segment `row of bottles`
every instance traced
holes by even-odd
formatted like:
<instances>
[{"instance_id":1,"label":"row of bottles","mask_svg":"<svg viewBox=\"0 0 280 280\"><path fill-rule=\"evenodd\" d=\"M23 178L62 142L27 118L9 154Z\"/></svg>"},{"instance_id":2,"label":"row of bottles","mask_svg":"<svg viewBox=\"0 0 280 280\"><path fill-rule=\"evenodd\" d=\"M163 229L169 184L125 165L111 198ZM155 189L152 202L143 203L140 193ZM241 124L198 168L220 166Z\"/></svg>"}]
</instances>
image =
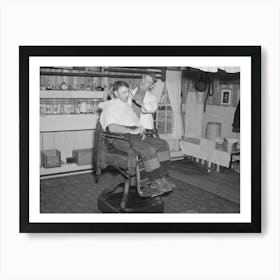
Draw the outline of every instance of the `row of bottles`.
<instances>
[{"instance_id":1,"label":"row of bottles","mask_svg":"<svg viewBox=\"0 0 280 280\"><path fill-rule=\"evenodd\" d=\"M100 101L100 99L41 99L40 106L40 114L43 115L52 115L73 114L93 114L97 112L98 104Z\"/></svg>"},{"instance_id":2,"label":"row of bottles","mask_svg":"<svg viewBox=\"0 0 280 280\"><path fill-rule=\"evenodd\" d=\"M68 85L65 83L63 83L59 85L52 85L52 86L49 84L40 86L40 90L62 90L75 91L73 90L82 91L104 91L104 88L95 84L91 85L87 85L81 84L82 85L77 85L74 87L70 86L72 85Z\"/></svg>"}]
</instances>

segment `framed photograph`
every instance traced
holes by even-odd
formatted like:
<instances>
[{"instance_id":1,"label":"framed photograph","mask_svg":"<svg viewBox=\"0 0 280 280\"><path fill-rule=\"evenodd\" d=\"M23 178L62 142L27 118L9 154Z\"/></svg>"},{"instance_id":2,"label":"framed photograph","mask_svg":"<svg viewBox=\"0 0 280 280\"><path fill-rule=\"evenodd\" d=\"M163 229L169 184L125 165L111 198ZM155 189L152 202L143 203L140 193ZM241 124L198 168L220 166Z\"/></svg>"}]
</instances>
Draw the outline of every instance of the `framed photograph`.
<instances>
[{"instance_id":1,"label":"framed photograph","mask_svg":"<svg viewBox=\"0 0 280 280\"><path fill-rule=\"evenodd\" d=\"M221 104L224 105L230 105L231 99L231 89L223 89L221 92Z\"/></svg>"},{"instance_id":2,"label":"framed photograph","mask_svg":"<svg viewBox=\"0 0 280 280\"><path fill-rule=\"evenodd\" d=\"M142 233L223 232L261 232L261 46L19 46L20 106L20 232L112 232Z\"/></svg>"}]
</instances>

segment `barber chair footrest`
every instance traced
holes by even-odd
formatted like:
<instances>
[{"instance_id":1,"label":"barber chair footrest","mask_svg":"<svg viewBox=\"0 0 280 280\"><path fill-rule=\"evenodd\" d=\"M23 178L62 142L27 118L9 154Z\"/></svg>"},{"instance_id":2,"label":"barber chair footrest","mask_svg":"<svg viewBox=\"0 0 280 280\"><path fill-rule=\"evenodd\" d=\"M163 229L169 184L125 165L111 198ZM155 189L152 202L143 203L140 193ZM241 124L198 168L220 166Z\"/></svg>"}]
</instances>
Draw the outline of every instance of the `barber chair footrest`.
<instances>
[{"instance_id":1,"label":"barber chair footrest","mask_svg":"<svg viewBox=\"0 0 280 280\"><path fill-rule=\"evenodd\" d=\"M163 203L158 196L158 198L143 198L139 197L135 189L131 189L128 194L128 198L125 209L120 208L123 192L113 193L103 192L98 198L98 208L101 212L106 213L164 213L164 208Z\"/></svg>"}]
</instances>

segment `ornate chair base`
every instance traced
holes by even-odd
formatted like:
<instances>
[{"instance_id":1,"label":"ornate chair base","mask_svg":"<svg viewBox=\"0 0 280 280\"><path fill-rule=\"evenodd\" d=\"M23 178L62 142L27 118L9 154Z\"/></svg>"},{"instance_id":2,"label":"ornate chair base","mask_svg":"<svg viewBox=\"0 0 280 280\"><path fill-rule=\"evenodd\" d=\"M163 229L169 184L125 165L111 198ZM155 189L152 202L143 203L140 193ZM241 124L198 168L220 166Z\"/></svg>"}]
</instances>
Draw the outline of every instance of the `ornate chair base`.
<instances>
[{"instance_id":1,"label":"ornate chair base","mask_svg":"<svg viewBox=\"0 0 280 280\"><path fill-rule=\"evenodd\" d=\"M163 203L160 198L161 197L147 198L139 197L136 188L130 188L127 195L126 200L125 206L123 209L121 206L123 198L123 191L117 192L111 192L105 189L102 193L98 198L98 208L101 212L106 213L164 213L164 207ZM119 188L125 188L124 183L119 184Z\"/></svg>"}]
</instances>

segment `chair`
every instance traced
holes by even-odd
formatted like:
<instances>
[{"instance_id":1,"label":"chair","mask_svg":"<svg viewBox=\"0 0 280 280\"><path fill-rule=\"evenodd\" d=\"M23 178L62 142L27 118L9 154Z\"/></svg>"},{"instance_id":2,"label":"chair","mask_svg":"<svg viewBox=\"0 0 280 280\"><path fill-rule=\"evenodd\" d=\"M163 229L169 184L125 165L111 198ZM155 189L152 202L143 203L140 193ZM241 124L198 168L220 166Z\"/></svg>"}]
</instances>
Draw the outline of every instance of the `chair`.
<instances>
[{"instance_id":1,"label":"chair","mask_svg":"<svg viewBox=\"0 0 280 280\"><path fill-rule=\"evenodd\" d=\"M116 169L125 179L124 184L120 184L111 188L106 188L98 198L98 208L103 212L163 212L163 204L158 196L159 194L147 187L149 184L149 178L141 178L144 171L141 155L139 154L131 147L127 153L114 148L110 142L113 139L118 139L122 141L128 141L126 135L104 131L103 130L99 122L98 122L95 133L94 142L94 156L93 160L95 168L96 181L99 182L102 170L110 166ZM123 188L123 193L114 193L118 188ZM152 131L148 131L149 135L151 135Z\"/></svg>"}]
</instances>

